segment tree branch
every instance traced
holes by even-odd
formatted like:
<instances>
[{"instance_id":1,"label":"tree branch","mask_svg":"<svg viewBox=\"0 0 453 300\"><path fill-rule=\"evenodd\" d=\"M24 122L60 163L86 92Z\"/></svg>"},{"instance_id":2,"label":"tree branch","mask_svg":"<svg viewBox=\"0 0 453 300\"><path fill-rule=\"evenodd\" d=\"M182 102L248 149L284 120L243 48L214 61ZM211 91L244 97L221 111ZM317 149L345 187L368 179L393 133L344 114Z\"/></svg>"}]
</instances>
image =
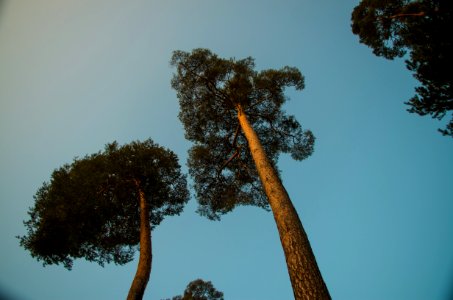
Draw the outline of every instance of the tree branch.
<instances>
[{"instance_id":1,"label":"tree branch","mask_svg":"<svg viewBox=\"0 0 453 300\"><path fill-rule=\"evenodd\" d=\"M393 19L402 17L415 16L424 16L426 15L425 12L421 11L422 12L414 13L404 13L396 14L385 18Z\"/></svg>"},{"instance_id":2,"label":"tree branch","mask_svg":"<svg viewBox=\"0 0 453 300\"><path fill-rule=\"evenodd\" d=\"M227 95L217 88L217 86L210 80L207 77L199 75L198 73L193 70L183 63L181 61L181 65L187 70L194 76L205 81L208 85L208 89L213 93L222 98L223 100L232 102L231 101ZM211 91L213 87L215 91Z\"/></svg>"},{"instance_id":3,"label":"tree branch","mask_svg":"<svg viewBox=\"0 0 453 300\"><path fill-rule=\"evenodd\" d=\"M237 145L237 141L240 131L240 126L239 123L236 129L235 134L233 138L232 146L235 150L236 149L235 153L222 165L218 172L218 175L219 177L222 171L233 159L237 157L240 153L241 146L238 147Z\"/></svg>"},{"instance_id":4,"label":"tree branch","mask_svg":"<svg viewBox=\"0 0 453 300\"><path fill-rule=\"evenodd\" d=\"M218 175L219 177L222 171L234 158L238 156L240 152L239 153L240 148L240 146L235 152L222 166L219 170L218 173Z\"/></svg>"},{"instance_id":5,"label":"tree branch","mask_svg":"<svg viewBox=\"0 0 453 300\"><path fill-rule=\"evenodd\" d=\"M248 107L248 108L252 108L262 103L267 100L264 96L262 99L253 104Z\"/></svg>"},{"instance_id":6,"label":"tree branch","mask_svg":"<svg viewBox=\"0 0 453 300\"><path fill-rule=\"evenodd\" d=\"M240 132L240 126L238 123L236 130L235 135L233 139L232 147L236 148L237 149L236 143L237 145L237 139Z\"/></svg>"},{"instance_id":7,"label":"tree branch","mask_svg":"<svg viewBox=\"0 0 453 300\"><path fill-rule=\"evenodd\" d=\"M417 17L425 16L426 14L425 12L421 11L422 12L412 13L399 13L389 16L382 15L380 16L376 16L376 18L380 20L387 19L395 19L399 18L408 17L412 16Z\"/></svg>"}]
</instances>

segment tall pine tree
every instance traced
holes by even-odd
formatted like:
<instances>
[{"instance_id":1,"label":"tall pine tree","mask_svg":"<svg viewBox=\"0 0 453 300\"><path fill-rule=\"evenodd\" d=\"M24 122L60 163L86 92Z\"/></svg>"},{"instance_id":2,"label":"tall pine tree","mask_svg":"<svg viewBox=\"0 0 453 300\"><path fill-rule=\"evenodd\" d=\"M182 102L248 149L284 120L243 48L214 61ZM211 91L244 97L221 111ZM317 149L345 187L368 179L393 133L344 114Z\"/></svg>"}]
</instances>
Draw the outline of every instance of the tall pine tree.
<instances>
[{"instance_id":1,"label":"tall pine tree","mask_svg":"<svg viewBox=\"0 0 453 300\"><path fill-rule=\"evenodd\" d=\"M116 142L106 145L105 150L74 161L61 167L53 172L49 183L44 183L35 196L35 205L29 211L30 219L24 222L28 231L25 236L20 237L20 244L45 265L62 263L66 268L71 269L74 259L82 258L101 264L113 262L121 265L131 261L136 250L140 247L140 253L137 271L130 289L127 299L142 299L147 284L150 276L152 259L151 230L161 223L165 216L179 215L188 199L188 194L185 176L181 173L176 154L159 146L151 140L118 146Z\"/></svg>"},{"instance_id":2,"label":"tall pine tree","mask_svg":"<svg viewBox=\"0 0 453 300\"><path fill-rule=\"evenodd\" d=\"M294 293L296 299L330 299L329 294L318 267L309 242L298 215L280 179L276 165L279 153L290 153L294 159L301 160L312 154L315 137L311 132L303 130L295 118L282 110L282 106L287 99L284 94L285 88L293 86L300 91L304 86L304 78L296 68L286 67L279 70L265 70L260 72L254 71L254 61L251 57L240 60L220 58L207 49L196 49L191 52L175 51L170 62L177 70L172 81L172 87L176 90L180 103L179 117L183 124L186 132L186 138L194 143L189 154L189 171L193 178L200 213L212 219L216 219L240 205L253 205L265 208L270 207L274 215L283 248Z\"/></svg>"}]
</instances>

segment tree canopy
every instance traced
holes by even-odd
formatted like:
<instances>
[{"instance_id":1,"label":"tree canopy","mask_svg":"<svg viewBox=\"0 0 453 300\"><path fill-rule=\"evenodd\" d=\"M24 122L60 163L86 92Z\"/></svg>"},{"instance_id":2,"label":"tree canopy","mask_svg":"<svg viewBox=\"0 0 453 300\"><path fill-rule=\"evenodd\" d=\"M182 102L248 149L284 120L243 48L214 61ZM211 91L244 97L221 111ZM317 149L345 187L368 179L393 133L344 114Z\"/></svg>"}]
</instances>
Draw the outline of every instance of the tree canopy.
<instances>
[{"instance_id":1,"label":"tree canopy","mask_svg":"<svg viewBox=\"0 0 453 300\"><path fill-rule=\"evenodd\" d=\"M102 264L113 262L117 264L125 264L133 259L133 255L138 246L140 234L140 225L138 189L145 195L149 208L149 219L152 229L167 216L179 214L188 200L188 194L185 176L181 173L177 157L173 152L158 145L149 139L143 142L134 142L121 146L114 142L106 145L104 151L76 159L70 164L66 164L53 172L50 181L43 184L34 197L35 204L29 211L30 219L24 222L28 234L19 238L22 246L31 252L32 256L43 261L44 265L61 263L70 270L74 259L81 258Z\"/></svg>"},{"instance_id":2,"label":"tree canopy","mask_svg":"<svg viewBox=\"0 0 453 300\"><path fill-rule=\"evenodd\" d=\"M215 289L211 281L205 281L201 279L196 279L188 284L185 290L183 295L176 296L171 299L173 300L224 300L223 293Z\"/></svg>"},{"instance_id":3,"label":"tree canopy","mask_svg":"<svg viewBox=\"0 0 453 300\"><path fill-rule=\"evenodd\" d=\"M180 105L179 117L184 126L186 138L195 143L189 152L189 171L194 180L196 195L200 205L198 211L209 218L216 219L240 205L253 205L268 209L268 202L261 185L254 162L248 149L248 143L240 128L237 116L237 105L241 106L258 135L269 158L275 166L280 153L289 153L295 160L301 160L312 154L315 139L311 131L303 129L297 120L281 108L288 98L283 93L288 86L300 90L304 88L304 78L297 68L287 66L277 70L272 69L260 71L254 71L254 60L250 57L243 59L222 59L207 49L196 49L191 52L175 51L170 63L177 68L172 81L172 86L177 92Z\"/></svg>"},{"instance_id":4,"label":"tree canopy","mask_svg":"<svg viewBox=\"0 0 453 300\"><path fill-rule=\"evenodd\" d=\"M441 134L453 136L453 76L451 70L453 66L453 36L447 33L449 28L453 28L453 1L444 0L363 0L354 9L352 13L352 32L360 37L360 42L372 48L375 55L391 59L404 56L409 51L406 61L406 65L421 85L415 88L416 94L407 103L410 107L407 111L421 115L430 115L434 118L441 119L448 114L452 114L452 118L445 129L440 129Z\"/></svg>"}]
</instances>

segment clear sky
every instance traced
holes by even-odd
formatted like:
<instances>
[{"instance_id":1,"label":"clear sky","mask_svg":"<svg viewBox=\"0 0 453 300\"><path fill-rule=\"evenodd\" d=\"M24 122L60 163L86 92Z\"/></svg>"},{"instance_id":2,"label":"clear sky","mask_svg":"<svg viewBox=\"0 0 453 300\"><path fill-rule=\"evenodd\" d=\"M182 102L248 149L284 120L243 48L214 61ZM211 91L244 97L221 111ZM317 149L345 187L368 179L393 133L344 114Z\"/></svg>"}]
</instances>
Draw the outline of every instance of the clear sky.
<instances>
[{"instance_id":1,"label":"clear sky","mask_svg":"<svg viewBox=\"0 0 453 300\"><path fill-rule=\"evenodd\" d=\"M78 0L0 1L0 291L17 300L125 299L138 261L122 266L109 265L104 268L82 260L76 261L72 272L58 266L43 267L21 248L15 236L26 233L23 224L37 188L48 179L53 170L75 157L99 151L106 143L116 140L121 143L150 138L178 153L184 168L189 146L178 118L178 99L169 84L173 71L169 64L172 51L208 48L223 57L255 57L257 69L278 68L287 65L298 67L306 77L306 89L301 92L289 91L290 100L285 109L299 120L303 127L311 129L317 137L314 155L301 163L284 156L279 161L283 181L297 209L310 240L323 276L334 299L440 300L453 298L453 141L435 131L445 123L407 113L404 103L413 95L416 82L405 68L402 60L388 61L377 57L350 32L350 13L359 0L248 0L177 0L163 1ZM181 294L187 284L197 278L211 280L217 289L223 291L227 300L269 300L292 299L292 292L280 243L272 214L256 207L242 207L227 215L219 222L211 222L195 214L196 201L192 198L181 216L168 218L153 232L154 259L151 277L144 299L156 300Z\"/></svg>"}]
</instances>

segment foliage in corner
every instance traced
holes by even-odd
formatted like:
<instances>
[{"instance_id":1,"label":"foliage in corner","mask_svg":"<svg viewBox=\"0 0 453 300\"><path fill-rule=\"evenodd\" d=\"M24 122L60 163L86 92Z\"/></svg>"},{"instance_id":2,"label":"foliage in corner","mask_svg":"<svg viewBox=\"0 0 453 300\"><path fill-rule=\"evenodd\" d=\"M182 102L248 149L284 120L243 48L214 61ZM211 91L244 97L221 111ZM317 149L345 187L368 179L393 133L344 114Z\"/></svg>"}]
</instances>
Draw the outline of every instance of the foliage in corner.
<instances>
[{"instance_id":1,"label":"foliage in corner","mask_svg":"<svg viewBox=\"0 0 453 300\"><path fill-rule=\"evenodd\" d=\"M448 33L448 28L453 28L453 2L449 0L362 0L352 11L352 32L359 36L360 42L372 48L375 55L391 59L398 57L402 57L409 52L406 62L407 67L420 84L415 90L416 94L406 103L409 107L408 111L422 116L429 115L440 120L451 113L452 117L445 129L438 129L444 135L453 137L453 75L451 71L453 67L453 35Z\"/></svg>"}]
</instances>

